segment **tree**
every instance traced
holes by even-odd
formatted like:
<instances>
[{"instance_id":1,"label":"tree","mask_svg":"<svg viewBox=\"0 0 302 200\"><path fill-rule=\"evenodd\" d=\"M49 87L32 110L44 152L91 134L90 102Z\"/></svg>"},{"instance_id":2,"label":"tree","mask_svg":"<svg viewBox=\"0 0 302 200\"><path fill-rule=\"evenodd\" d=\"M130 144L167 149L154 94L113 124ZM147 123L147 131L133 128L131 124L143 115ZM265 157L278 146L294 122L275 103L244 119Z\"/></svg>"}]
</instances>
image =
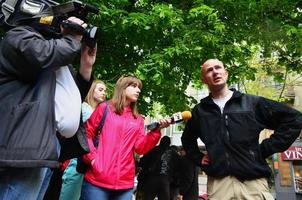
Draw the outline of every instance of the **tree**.
<instances>
[{"instance_id":1,"label":"tree","mask_svg":"<svg viewBox=\"0 0 302 200\"><path fill-rule=\"evenodd\" d=\"M134 74L143 80L144 86L142 94L144 98L141 104L141 110L148 114L152 109L154 102L163 105L161 111L168 114L177 111L186 109L197 101L184 94L190 82L200 88L200 63L208 58L217 57L224 61L230 72L230 83L237 83L244 80L254 80L256 69L248 64L253 54L252 46L257 45L261 47L264 61L277 55L276 66L284 66L288 74L301 71L301 12L300 5L296 1L266 0L239 0L235 1L227 0L216 1L212 0L198 0L180 1L172 0L158 1L144 0L134 1L118 0L90 2L97 4L101 9L100 14L92 22L100 27L100 48L97 67L94 73L111 84L123 73ZM262 62L269 75L280 79L280 70L273 71L271 66L265 65L268 62Z\"/></svg>"},{"instance_id":2,"label":"tree","mask_svg":"<svg viewBox=\"0 0 302 200\"><path fill-rule=\"evenodd\" d=\"M185 91L190 83L199 88L202 87L200 80L200 64L207 59L216 57L223 61L230 72L230 83L237 83L247 80L255 80L256 68L248 63L254 55L253 46L259 46L261 50L261 64L269 75L281 81L281 71L278 67L284 67L286 74L301 73L302 31L302 12L301 7L302 1L284 0L190 0L183 1L171 0L83 0L83 2L95 5L101 9L99 14L90 16L89 23L99 27L97 62L94 69L95 76L105 81L110 89L122 74L133 74L142 79L144 85L140 100L140 111L144 114L151 114L155 104L161 104L160 114L169 114L187 109L193 104L197 103L195 99L186 95ZM269 60L274 56L276 69L271 66Z\"/></svg>"},{"instance_id":3,"label":"tree","mask_svg":"<svg viewBox=\"0 0 302 200\"><path fill-rule=\"evenodd\" d=\"M95 2L101 9L100 14L93 19L92 23L100 27L99 50L99 54L95 71L97 76L106 81L113 84L120 75L125 74L134 74L143 80L144 86L142 94L145 97L141 103L141 109L145 114L150 113L152 106L156 101L163 105L161 110L164 114L187 109L192 103L197 103L192 97L186 96L185 92L190 82L199 82L200 76L200 61L210 57L221 57L230 63L234 63L238 59L242 63L246 63L243 55L247 56L249 52L247 45L234 45L233 41L228 43L226 35L226 28L223 22L219 18L217 10L197 1L190 1L185 4L178 1L145 1L144 0L135 2L129 1L101 1ZM247 75L250 70L246 64L239 70L244 70Z\"/></svg>"}]
</instances>

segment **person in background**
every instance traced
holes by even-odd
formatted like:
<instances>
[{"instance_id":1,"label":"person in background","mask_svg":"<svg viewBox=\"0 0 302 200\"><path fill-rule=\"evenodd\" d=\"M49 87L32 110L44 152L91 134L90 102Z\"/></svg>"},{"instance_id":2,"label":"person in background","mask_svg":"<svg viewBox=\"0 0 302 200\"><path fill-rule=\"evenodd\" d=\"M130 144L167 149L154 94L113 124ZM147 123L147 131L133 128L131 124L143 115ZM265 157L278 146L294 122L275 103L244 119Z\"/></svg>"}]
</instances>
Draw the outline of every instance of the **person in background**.
<instances>
[{"instance_id":1,"label":"person in background","mask_svg":"<svg viewBox=\"0 0 302 200\"><path fill-rule=\"evenodd\" d=\"M227 84L228 76L228 72L221 61L217 59L209 59L201 66L202 76L202 80L208 87L210 94L202 100L193 108L192 117L187 123L181 138L183 146L186 151L188 156L197 164L201 166L202 170L208 175L207 190L210 200L250 199L257 200L274 200L270 192L267 180L271 175L271 170L265 159L277 152L285 151L294 142L301 132L302 124L302 116L300 112L281 103L270 100L263 97L245 94L235 90L230 90ZM259 134L264 129L269 129L274 130L274 134L263 140L259 145ZM206 155L199 150L197 142L198 137L205 145L207 152Z\"/></svg>"},{"instance_id":2,"label":"person in background","mask_svg":"<svg viewBox=\"0 0 302 200\"><path fill-rule=\"evenodd\" d=\"M172 149L173 155L172 156L174 157L171 162L171 168L169 173L173 175L171 175L170 190L170 200L179 200L180 179L180 166L181 158L180 151L179 147L175 145L172 145L168 148ZM168 161L167 164L169 163Z\"/></svg>"},{"instance_id":3,"label":"person in background","mask_svg":"<svg viewBox=\"0 0 302 200\"><path fill-rule=\"evenodd\" d=\"M149 167L149 175L146 179L143 188L144 200L153 200L156 196L160 200L173 200L177 197L178 191L179 181L178 176L179 168L178 170L180 156L178 153L178 149L176 145L171 145L161 154L156 158L153 163L150 163L144 168Z\"/></svg>"},{"instance_id":4,"label":"person in background","mask_svg":"<svg viewBox=\"0 0 302 200\"><path fill-rule=\"evenodd\" d=\"M142 82L137 78L133 76L122 76L117 81L112 99L109 102L109 109L101 132L98 137L98 145L96 149L93 142L99 124L106 108L106 102L99 105L85 124L89 145L91 152L83 156L84 162L89 166L85 174L80 199L84 200L131 200L132 196L132 191L134 186L135 164L134 153L145 154L157 144L161 136L160 129L167 127L171 123L171 119L163 119L159 121L159 127L146 133L144 127L144 121L137 108L137 103L142 87Z\"/></svg>"},{"instance_id":5,"label":"person in background","mask_svg":"<svg viewBox=\"0 0 302 200\"><path fill-rule=\"evenodd\" d=\"M180 152L181 157L180 159L179 170L180 168L179 177L179 194L181 195L181 199L184 200L198 200L199 191L198 178L200 167L187 157L185 150L181 147Z\"/></svg>"},{"instance_id":6,"label":"person in background","mask_svg":"<svg viewBox=\"0 0 302 200\"><path fill-rule=\"evenodd\" d=\"M79 200L80 197L84 174L78 173L76 169L77 163L77 159L70 159L69 163L63 173L62 180L62 185L59 199L62 200ZM87 120L98 105L100 103L106 100L106 86L104 82L100 80L95 80L92 84L92 85L86 97L84 102L82 104L82 118L84 123Z\"/></svg>"},{"instance_id":7,"label":"person in background","mask_svg":"<svg viewBox=\"0 0 302 200\"><path fill-rule=\"evenodd\" d=\"M106 100L106 90L107 90L106 86L104 82L100 80L95 80L92 85L82 105L82 117L84 122L88 121L87 120L99 104L100 103Z\"/></svg>"},{"instance_id":8,"label":"person in background","mask_svg":"<svg viewBox=\"0 0 302 200\"><path fill-rule=\"evenodd\" d=\"M138 179L138 183L136 195L136 200L144 200L144 193L145 183L150 177L150 176L155 169L156 164L157 160L159 160L163 154L169 147L171 143L171 139L167 136L163 136L160 141L159 145L156 146L147 153L143 155L140 159L138 164L139 172L137 179Z\"/></svg>"}]
</instances>

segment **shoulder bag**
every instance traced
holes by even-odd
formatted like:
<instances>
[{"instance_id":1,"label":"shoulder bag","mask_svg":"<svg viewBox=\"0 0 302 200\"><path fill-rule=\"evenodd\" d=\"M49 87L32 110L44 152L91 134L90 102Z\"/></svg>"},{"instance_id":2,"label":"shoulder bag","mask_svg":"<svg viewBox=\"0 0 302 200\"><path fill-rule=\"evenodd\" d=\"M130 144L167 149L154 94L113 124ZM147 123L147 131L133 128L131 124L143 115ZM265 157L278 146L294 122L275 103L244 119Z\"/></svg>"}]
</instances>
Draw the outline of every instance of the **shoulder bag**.
<instances>
[{"instance_id":1,"label":"shoulder bag","mask_svg":"<svg viewBox=\"0 0 302 200\"><path fill-rule=\"evenodd\" d=\"M97 147L98 147L99 137L99 135L101 132L106 118L109 108L108 102L106 100L105 104L106 102L106 107L105 109L99 125L95 136L93 139L94 146ZM85 164L81 157L78 157L77 161L77 165L76 168L77 172L84 174L87 170L88 166L86 163Z\"/></svg>"}]
</instances>

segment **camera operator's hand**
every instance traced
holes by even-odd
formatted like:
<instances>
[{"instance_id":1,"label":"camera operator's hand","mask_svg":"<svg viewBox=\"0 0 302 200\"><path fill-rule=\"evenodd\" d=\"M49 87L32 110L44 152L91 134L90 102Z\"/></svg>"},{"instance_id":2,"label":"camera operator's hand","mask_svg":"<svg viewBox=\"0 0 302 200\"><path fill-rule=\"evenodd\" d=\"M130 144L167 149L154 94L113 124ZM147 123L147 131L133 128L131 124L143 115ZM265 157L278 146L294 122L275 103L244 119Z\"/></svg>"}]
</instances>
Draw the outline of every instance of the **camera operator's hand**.
<instances>
[{"instance_id":1,"label":"camera operator's hand","mask_svg":"<svg viewBox=\"0 0 302 200\"><path fill-rule=\"evenodd\" d=\"M78 41L81 41L83 36L83 34L78 31L73 30L70 28L63 26L61 26L62 32L63 34L67 35L71 35L75 37ZM85 29L87 26L87 24L82 20L78 18L74 17L69 17L67 20L68 23L72 24L72 26L77 26L78 24L79 28L81 28Z\"/></svg>"},{"instance_id":2,"label":"camera operator's hand","mask_svg":"<svg viewBox=\"0 0 302 200\"><path fill-rule=\"evenodd\" d=\"M81 54L80 67L79 72L85 80L89 81L91 77L92 69L92 67L95 62L96 58L97 46L96 46L93 48L91 48L85 45L83 45L81 50Z\"/></svg>"}]
</instances>

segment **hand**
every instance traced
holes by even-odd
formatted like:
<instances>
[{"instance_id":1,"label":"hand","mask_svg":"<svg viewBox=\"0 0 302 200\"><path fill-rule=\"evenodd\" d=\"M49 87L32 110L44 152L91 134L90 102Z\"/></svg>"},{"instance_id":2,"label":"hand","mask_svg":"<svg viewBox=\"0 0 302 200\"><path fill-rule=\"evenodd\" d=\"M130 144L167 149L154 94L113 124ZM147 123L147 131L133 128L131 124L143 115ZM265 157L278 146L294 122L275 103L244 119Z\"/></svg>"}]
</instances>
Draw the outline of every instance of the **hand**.
<instances>
[{"instance_id":1,"label":"hand","mask_svg":"<svg viewBox=\"0 0 302 200\"><path fill-rule=\"evenodd\" d=\"M92 160L91 161L91 165L92 167L95 162L95 159L94 159Z\"/></svg>"},{"instance_id":2,"label":"hand","mask_svg":"<svg viewBox=\"0 0 302 200\"><path fill-rule=\"evenodd\" d=\"M76 31L69 28L68 30L68 28L61 25L61 32L66 35L69 34L67 35L72 35L76 40L81 41L83 36L83 33L78 32ZM72 25L72 24L78 26L76 25L80 26L80 29L82 26L84 30L87 26L87 24L82 20L78 18L72 16L67 19L68 23Z\"/></svg>"},{"instance_id":3,"label":"hand","mask_svg":"<svg viewBox=\"0 0 302 200\"><path fill-rule=\"evenodd\" d=\"M202 159L201 161L201 165L209 165L210 164L210 160L208 154L205 154Z\"/></svg>"},{"instance_id":4,"label":"hand","mask_svg":"<svg viewBox=\"0 0 302 200\"><path fill-rule=\"evenodd\" d=\"M169 126L172 122L171 118L165 118L167 119L163 119L159 120L159 129L165 128Z\"/></svg>"},{"instance_id":5,"label":"hand","mask_svg":"<svg viewBox=\"0 0 302 200\"><path fill-rule=\"evenodd\" d=\"M92 69L92 67L95 62L96 58L97 46L93 48L91 48L85 45L83 45L81 51L81 57L79 73L82 75L85 80L89 81L91 77Z\"/></svg>"}]
</instances>

